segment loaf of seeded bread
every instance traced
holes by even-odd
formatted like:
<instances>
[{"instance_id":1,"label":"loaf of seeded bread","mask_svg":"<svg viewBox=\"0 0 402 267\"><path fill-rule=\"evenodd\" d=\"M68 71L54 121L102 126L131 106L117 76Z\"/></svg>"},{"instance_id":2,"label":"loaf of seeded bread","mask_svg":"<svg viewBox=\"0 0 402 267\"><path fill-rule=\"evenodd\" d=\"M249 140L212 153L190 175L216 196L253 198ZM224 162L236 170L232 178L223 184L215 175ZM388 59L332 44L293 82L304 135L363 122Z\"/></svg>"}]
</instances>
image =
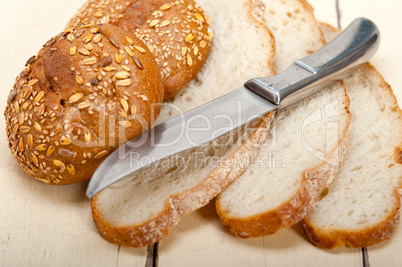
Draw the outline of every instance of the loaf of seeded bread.
<instances>
[{"instance_id":1,"label":"loaf of seeded bread","mask_svg":"<svg viewBox=\"0 0 402 267\"><path fill-rule=\"evenodd\" d=\"M204 63L209 54L212 38L212 33L209 27L209 18L194 0L112 0L88 0L68 24L69 28L89 24L111 24L129 31L143 41L154 55L161 72L165 87L164 101L170 99L182 89L187 83L193 79Z\"/></svg>"},{"instance_id":2,"label":"loaf of seeded bread","mask_svg":"<svg viewBox=\"0 0 402 267\"><path fill-rule=\"evenodd\" d=\"M318 204L316 208L303 221L303 227L309 238L316 246L328 249L343 246L360 247L372 245L388 239L396 229L399 223L400 195L398 191L402 186L402 123L401 112L391 88L373 66L368 64L344 80L351 100L350 108L354 118L350 148L346 154L344 164L341 168L338 178L329 186L327 194ZM327 25L322 25L328 39L332 39L339 31Z\"/></svg>"},{"instance_id":3,"label":"loaf of seeded bread","mask_svg":"<svg viewBox=\"0 0 402 267\"><path fill-rule=\"evenodd\" d=\"M59 185L76 183L89 179L99 164L118 146L152 126L160 110L160 104L163 100L163 82L155 59L144 43L129 32L112 25L104 25L70 29L49 40L38 54L29 59L25 69L17 78L13 89L10 93L5 111L7 135L10 149L20 165L32 176L45 183ZM139 49L131 49L132 45Z\"/></svg>"},{"instance_id":4,"label":"loaf of seeded bread","mask_svg":"<svg viewBox=\"0 0 402 267\"><path fill-rule=\"evenodd\" d=\"M99 232L104 238L111 242L137 247L151 245L167 235L170 229L179 222L181 216L205 205L244 170L255 155L259 146L265 139L273 114L269 114L263 118L243 127L241 131L236 131L223 136L213 142L158 162L127 177L98 193L92 200L93 217ZM197 77L172 100L162 107L158 122L162 122L177 115L177 110L184 112L222 95L243 85L244 82L253 77L273 75L272 61L274 54L274 40L267 27L253 19L250 15L251 8L248 0L236 1L224 0L218 1L202 0L198 2L209 16L214 34L214 40L210 55Z\"/></svg>"},{"instance_id":5,"label":"loaf of seeded bread","mask_svg":"<svg viewBox=\"0 0 402 267\"><path fill-rule=\"evenodd\" d=\"M311 210L319 198L321 192L334 180L349 142L349 131L351 124L351 115L349 111L349 101L343 83L337 83L332 87L294 105L278 111L272 125L268 139L260 149L258 155L243 175L238 178L217 197L216 204L217 213L225 227L233 234L246 238L272 234L284 227L288 227L302 220ZM290 0L286 1L276 0L264 1L265 6L261 6L256 16L266 23L272 30L277 42L277 52L274 64L278 71L282 71L285 67L295 60L305 56L324 45L323 35L309 5L304 0Z\"/></svg>"}]
</instances>

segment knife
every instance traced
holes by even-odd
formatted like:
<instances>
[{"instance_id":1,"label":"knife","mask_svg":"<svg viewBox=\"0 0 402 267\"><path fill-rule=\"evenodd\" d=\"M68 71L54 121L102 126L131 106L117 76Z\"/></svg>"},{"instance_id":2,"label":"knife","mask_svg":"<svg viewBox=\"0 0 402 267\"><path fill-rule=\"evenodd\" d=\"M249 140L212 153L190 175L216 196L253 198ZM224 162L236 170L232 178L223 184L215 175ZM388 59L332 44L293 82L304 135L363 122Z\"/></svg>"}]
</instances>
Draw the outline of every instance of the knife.
<instances>
[{"instance_id":1,"label":"knife","mask_svg":"<svg viewBox=\"0 0 402 267\"><path fill-rule=\"evenodd\" d=\"M91 198L98 192L133 172L164 158L208 142L248 122L273 110L286 107L325 88L338 79L345 77L371 59L378 49L380 37L378 28L369 19L359 18L354 21L332 41L314 53L305 58L293 62L287 70L275 76L260 78L254 78L248 81L241 87L223 96L156 126L124 144L105 159L92 176L86 192L87 197Z\"/></svg>"}]
</instances>

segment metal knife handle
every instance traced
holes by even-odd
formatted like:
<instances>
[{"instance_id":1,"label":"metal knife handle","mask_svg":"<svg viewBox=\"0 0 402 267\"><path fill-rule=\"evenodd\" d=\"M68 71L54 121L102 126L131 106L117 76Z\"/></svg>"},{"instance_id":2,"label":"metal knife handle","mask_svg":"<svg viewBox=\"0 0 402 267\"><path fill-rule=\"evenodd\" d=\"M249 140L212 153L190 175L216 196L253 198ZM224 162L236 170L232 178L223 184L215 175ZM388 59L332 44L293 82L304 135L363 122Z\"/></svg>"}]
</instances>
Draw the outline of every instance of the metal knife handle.
<instances>
[{"instance_id":1,"label":"metal knife handle","mask_svg":"<svg viewBox=\"0 0 402 267\"><path fill-rule=\"evenodd\" d=\"M255 78L250 80L245 83L245 87L264 98L282 107L288 106L302 99L311 95L327 86L336 80L343 78L370 60L377 50L379 45L380 39L379 31L375 24L369 20L364 18L359 18L354 21L342 32L333 40L319 50L307 57L296 61L285 71L275 76L262 78Z\"/></svg>"}]
</instances>

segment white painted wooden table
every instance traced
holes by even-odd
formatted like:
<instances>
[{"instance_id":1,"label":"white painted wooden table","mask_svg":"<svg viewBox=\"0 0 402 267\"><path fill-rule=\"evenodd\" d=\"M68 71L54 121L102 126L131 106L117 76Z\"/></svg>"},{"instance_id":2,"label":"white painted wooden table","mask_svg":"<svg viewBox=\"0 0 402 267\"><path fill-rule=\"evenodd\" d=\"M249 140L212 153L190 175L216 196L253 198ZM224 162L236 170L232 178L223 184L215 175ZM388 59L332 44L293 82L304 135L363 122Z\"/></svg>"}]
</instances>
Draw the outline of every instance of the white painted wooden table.
<instances>
[{"instance_id":1,"label":"white painted wooden table","mask_svg":"<svg viewBox=\"0 0 402 267\"><path fill-rule=\"evenodd\" d=\"M391 240L364 250L343 248L332 251L321 250L311 245L306 239L299 225L280 231L276 234L268 237L245 240L234 237L225 232L215 214L214 206L210 204L198 211L184 217L181 223L158 246L158 256L155 260L152 249L139 249L122 247L108 243L100 237L96 230L91 217L89 202L84 195L86 183L61 187L52 187L36 181L28 176L17 164L8 149L5 134L5 119L0 120L0 266L151 266L156 263L160 266L362 266L402 266L402 231L398 230ZM55 34L62 30L68 20L82 4L86 0L0 0L0 22L2 26L0 46L0 83L2 87L0 94L0 109L3 113L7 97L16 76L22 69L27 59L38 51L42 44ZM356 17L364 16L374 21L380 29L382 36L381 47L372 62L392 86L399 102L402 103L402 80L399 75L402 71L402 4L402 0L310 0L316 11L317 19L344 27Z\"/></svg>"}]
</instances>

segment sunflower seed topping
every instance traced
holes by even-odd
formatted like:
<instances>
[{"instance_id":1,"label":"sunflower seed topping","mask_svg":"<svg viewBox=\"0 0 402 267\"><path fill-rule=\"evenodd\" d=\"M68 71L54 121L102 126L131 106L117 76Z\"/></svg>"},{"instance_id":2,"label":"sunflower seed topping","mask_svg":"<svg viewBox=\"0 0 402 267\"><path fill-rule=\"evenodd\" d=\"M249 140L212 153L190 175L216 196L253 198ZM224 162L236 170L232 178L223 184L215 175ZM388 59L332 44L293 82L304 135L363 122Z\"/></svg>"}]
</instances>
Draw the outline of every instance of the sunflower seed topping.
<instances>
[{"instance_id":1,"label":"sunflower seed topping","mask_svg":"<svg viewBox=\"0 0 402 267\"><path fill-rule=\"evenodd\" d=\"M102 35L100 34L98 34L94 36L92 40L92 42L96 44L100 42L102 39Z\"/></svg>"},{"instance_id":2,"label":"sunflower seed topping","mask_svg":"<svg viewBox=\"0 0 402 267\"><path fill-rule=\"evenodd\" d=\"M25 148L24 147L24 143L22 138L20 138L19 141L18 147L20 151L20 152L24 152Z\"/></svg>"},{"instance_id":3,"label":"sunflower seed topping","mask_svg":"<svg viewBox=\"0 0 402 267\"><path fill-rule=\"evenodd\" d=\"M27 84L29 86L34 86L38 81L38 79L34 79L30 80Z\"/></svg>"},{"instance_id":4,"label":"sunflower seed topping","mask_svg":"<svg viewBox=\"0 0 402 267\"><path fill-rule=\"evenodd\" d=\"M159 23L159 20L158 19L154 19L156 20L152 20L149 24L149 28L150 26L151 28L155 26Z\"/></svg>"},{"instance_id":5,"label":"sunflower seed topping","mask_svg":"<svg viewBox=\"0 0 402 267\"><path fill-rule=\"evenodd\" d=\"M74 39L74 35L70 33L70 34L67 35L67 41L68 39L71 43Z\"/></svg>"},{"instance_id":6,"label":"sunflower seed topping","mask_svg":"<svg viewBox=\"0 0 402 267\"><path fill-rule=\"evenodd\" d=\"M85 36L83 40L84 40L84 43L89 43L92 39L93 38L93 34L89 33L91 34L89 34L86 36Z\"/></svg>"},{"instance_id":7,"label":"sunflower seed topping","mask_svg":"<svg viewBox=\"0 0 402 267\"><path fill-rule=\"evenodd\" d=\"M203 16L201 14L197 13L196 12L195 16L197 19L198 20L203 23L205 22L205 20Z\"/></svg>"},{"instance_id":8,"label":"sunflower seed topping","mask_svg":"<svg viewBox=\"0 0 402 267\"><path fill-rule=\"evenodd\" d=\"M189 34L185 37L185 41L187 42L191 42L194 38L194 35L190 33L191 34Z\"/></svg>"},{"instance_id":9,"label":"sunflower seed topping","mask_svg":"<svg viewBox=\"0 0 402 267\"><path fill-rule=\"evenodd\" d=\"M88 56L89 54L90 56L90 53L87 49L83 48L79 48L78 51L80 54Z\"/></svg>"},{"instance_id":10,"label":"sunflower seed topping","mask_svg":"<svg viewBox=\"0 0 402 267\"><path fill-rule=\"evenodd\" d=\"M78 74L76 77L76 82L80 85L84 84L83 83L83 80Z\"/></svg>"},{"instance_id":11,"label":"sunflower seed topping","mask_svg":"<svg viewBox=\"0 0 402 267\"><path fill-rule=\"evenodd\" d=\"M165 4L161 6L160 9L162 11L163 11L167 10L171 8L171 5L169 4Z\"/></svg>"},{"instance_id":12,"label":"sunflower seed topping","mask_svg":"<svg viewBox=\"0 0 402 267\"><path fill-rule=\"evenodd\" d=\"M75 168L73 164L68 164L66 168L67 168L68 173L71 175L75 175Z\"/></svg>"},{"instance_id":13,"label":"sunflower seed topping","mask_svg":"<svg viewBox=\"0 0 402 267\"><path fill-rule=\"evenodd\" d=\"M64 157L68 157L66 158L74 156L74 153L71 151L67 149L59 149L58 152L58 154Z\"/></svg>"},{"instance_id":14,"label":"sunflower seed topping","mask_svg":"<svg viewBox=\"0 0 402 267\"><path fill-rule=\"evenodd\" d=\"M66 137L64 137L64 136L60 138L60 144L63 145L70 145L71 144L71 140Z\"/></svg>"},{"instance_id":15,"label":"sunflower seed topping","mask_svg":"<svg viewBox=\"0 0 402 267\"><path fill-rule=\"evenodd\" d=\"M135 49L144 54L146 53L146 50L143 48L139 46L134 46Z\"/></svg>"},{"instance_id":16,"label":"sunflower seed topping","mask_svg":"<svg viewBox=\"0 0 402 267\"><path fill-rule=\"evenodd\" d=\"M38 132L42 132L42 128L37 121L36 123L35 121L34 127Z\"/></svg>"},{"instance_id":17,"label":"sunflower seed topping","mask_svg":"<svg viewBox=\"0 0 402 267\"><path fill-rule=\"evenodd\" d=\"M91 133L89 132L85 132L84 134L84 138L85 142L90 142L91 140Z\"/></svg>"},{"instance_id":18,"label":"sunflower seed topping","mask_svg":"<svg viewBox=\"0 0 402 267\"><path fill-rule=\"evenodd\" d=\"M109 152L107 150L104 150L95 155L95 159L96 159L100 158L104 156Z\"/></svg>"},{"instance_id":19,"label":"sunflower seed topping","mask_svg":"<svg viewBox=\"0 0 402 267\"><path fill-rule=\"evenodd\" d=\"M133 58L133 59L135 63L138 68L138 69L143 70L144 68L144 67L140 59L134 55Z\"/></svg>"},{"instance_id":20,"label":"sunflower seed topping","mask_svg":"<svg viewBox=\"0 0 402 267\"><path fill-rule=\"evenodd\" d=\"M116 85L119 86L123 87L130 86L132 83L131 79L126 79L124 80L120 80L116 82Z\"/></svg>"},{"instance_id":21,"label":"sunflower seed topping","mask_svg":"<svg viewBox=\"0 0 402 267\"><path fill-rule=\"evenodd\" d=\"M136 115L137 111L137 106L136 105L132 105L131 108L131 115L134 116Z\"/></svg>"},{"instance_id":22,"label":"sunflower seed topping","mask_svg":"<svg viewBox=\"0 0 402 267\"><path fill-rule=\"evenodd\" d=\"M128 104L127 100L126 100L123 98L121 98L120 101L122 107L125 112L129 111L128 110L129 105Z\"/></svg>"},{"instance_id":23,"label":"sunflower seed topping","mask_svg":"<svg viewBox=\"0 0 402 267\"><path fill-rule=\"evenodd\" d=\"M117 72L115 75L116 78L119 79L126 79L130 77L130 73L129 73L125 71L119 71L121 72Z\"/></svg>"},{"instance_id":24,"label":"sunflower seed topping","mask_svg":"<svg viewBox=\"0 0 402 267\"><path fill-rule=\"evenodd\" d=\"M167 20L163 21L160 25L160 27L162 27L166 26L170 24L170 20Z\"/></svg>"},{"instance_id":25,"label":"sunflower seed topping","mask_svg":"<svg viewBox=\"0 0 402 267\"><path fill-rule=\"evenodd\" d=\"M47 156L53 155L51 154L54 152L55 148L54 146L49 146L48 150L47 151Z\"/></svg>"},{"instance_id":26,"label":"sunflower seed topping","mask_svg":"<svg viewBox=\"0 0 402 267\"><path fill-rule=\"evenodd\" d=\"M69 51L71 56L75 55L77 50L76 46L72 46L72 48L71 46Z\"/></svg>"},{"instance_id":27,"label":"sunflower seed topping","mask_svg":"<svg viewBox=\"0 0 402 267\"><path fill-rule=\"evenodd\" d=\"M122 59L122 55L118 52L115 53L115 58L116 62L120 64L121 63L123 58Z\"/></svg>"},{"instance_id":28,"label":"sunflower seed topping","mask_svg":"<svg viewBox=\"0 0 402 267\"><path fill-rule=\"evenodd\" d=\"M97 58L95 57L89 57L91 58L87 58L82 61L82 64L85 65L92 65L96 63L97 62Z\"/></svg>"},{"instance_id":29,"label":"sunflower seed topping","mask_svg":"<svg viewBox=\"0 0 402 267\"><path fill-rule=\"evenodd\" d=\"M84 94L82 93L77 93L73 95L69 98L69 103L73 104L74 103L78 102L79 101L83 98Z\"/></svg>"},{"instance_id":30,"label":"sunflower seed topping","mask_svg":"<svg viewBox=\"0 0 402 267\"><path fill-rule=\"evenodd\" d=\"M112 36L109 38L110 43L114 46L119 49L120 47L118 42L116 38Z\"/></svg>"},{"instance_id":31,"label":"sunflower seed topping","mask_svg":"<svg viewBox=\"0 0 402 267\"><path fill-rule=\"evenodd\" d=\"M32 134L28 134L27 138L27 142L30 147L34 146L33 145L33 135Z\"/></svg>"},{"instance_id":32,"label":"sunflower seed topping","mask_svg":"<svg viewBox=\"0 0 402 267\"><path fill-rule=\"evenodd\" d=\"M99 64L99 67L103 68L106 67L112 63L112 59L111 56L106 56L105 58L104 56Z\"/></svg>"},{"instance_id":33,"label":"sunflower seed topping","mask_svg":"<svg viewBox=\"0 0 402 267\"><path fill-rule=\"evenodd\" d=\"M126 39L132 46L134 43L134 42L131 38L127 36Z\"/></svg>"},{"instance_id":34,"label":"sunflower seed topping","mask_svg":"<svg viewBox=\"0 0 402 267\"><path fill-rule=\"evenodd\" d=\"M82 102L78 104L78 109L80 110L88 108L90 105L90 103L86 102Z\"/></svg>"},{"instance_id":35,"label":"sunflower seed topping","mask_svg":"<svg viewBox=\"0 0 402 267\"><path fill-rule=\"evenodd\" d=\"M93 15L97 18L102 18L104 15L105 14L101 11L97 12Z\"/></svg>"},{"instance_id":36,"label":"sunflower seed topping","mask_svg":"<svg viewBox=\"0 0 402 267\"><path fill-rule=\"evenodd\" d=\"M129 47L125 46L124 48L127 53L131 56L134 56L134 53L133 52Z\"/></svg>"},{"instance_id":37,"label":"sunflower seed topping","mask_svg":"<svg viewBox=\"0 0 402 267\"><path fill-rule=\"evenodd\" d=\"M61 167L65 164L59 160L53 160L53 164L58 167Z\"/></svg>"},{"instance_id":38,"label":"sunflower seed topping","mask_svg":"<svg viewBox=\"0 0 402 267\"><path fill-rule=\"evenodd\" d=\"M20 130L22 133L27 133L31 131L31 128L28 126L22 126L21 125Z\"/></svg>"},{"instance_id":39,"label":"sunflower seed topping","mask_svg":"<svg viewBox=\"0 0 402 267\"><path fill-rule=\"evenodd\" d=\"M126 112L124 110L120 109L118 113L120 113L118 114L124 118L127 118L128 116Z\"/></svg>"},{"instance_id":40,"label":"sunflower seed topping","mask_svg":"<svg viewBox=\"0 0 402 267\"><path fill-rule=\"evenodd\" d=\"M45 93L44 91L40 91L37 95L34 100L35 103L38 103L43 97Z\"/></svg>"},{"instance_id":41,"label":"sunflower seed topping","mask_svg":"<svg viewBox=\"0 0 402 267\"><path fill-rule=\"evenodd\" d=\"M39 162L36 156L32 153L31 152L31 157L34 163L37 165L39 164Z\"/></svg>"},{"instance_id":42,"label":"sunflower seed topping","mask_svg":"<svg viewBox=\"0 0 402 267\"><path fill-rule=\"evenodd\" d=\"M117 70L116 67L110 66L108 66L104 68L104 71L111 72L112 71L116 71Z\"/></svg>"},{"instance_id":43,"label":"sunflower seed topping","mask_svg":"<svg viewBox=\"0 0 402 267\"><path fill-rule=\"evenodd\" d=\"M46 144L42 144L38 146L37 145L36 150L40 151L44 151L48 149L46 148L48 148Z\"/></svg>"},{"instance_id":44,"label":"sunflower seed topping","mask_svg":"<svg viewBox=\"0 0 402 267\"><path fill-rule=\"evenodd\" d=\"M200 46L201 48L205 48L207 44L207 42L203 40L200 42Z\"/></svg>"},{"instance_id":45,"label":"sunflower seed topping","mask_svg":"<svg viewBox=\"0 0 402 267\"><path fill-rule=\"evenodd\" d=\"M132 126L132 123L128 121L120 121L119 120L118 125L125 128L128 128Z\"/></svg>"}]
</instances>

